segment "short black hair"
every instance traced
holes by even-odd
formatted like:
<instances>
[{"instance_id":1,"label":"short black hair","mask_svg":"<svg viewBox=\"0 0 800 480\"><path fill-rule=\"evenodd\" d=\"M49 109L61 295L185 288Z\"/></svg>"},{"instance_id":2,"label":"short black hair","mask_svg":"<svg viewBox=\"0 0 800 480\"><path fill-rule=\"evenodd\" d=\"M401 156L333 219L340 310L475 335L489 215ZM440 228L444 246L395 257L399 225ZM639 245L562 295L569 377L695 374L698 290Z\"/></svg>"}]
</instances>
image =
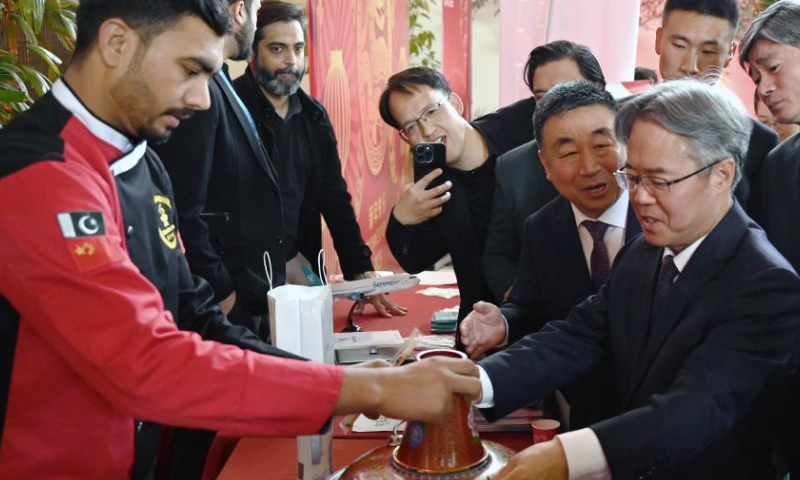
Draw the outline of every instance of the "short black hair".
<instances>
[{"instance_id":1,"label":"short black hair","mask_svg":"<svg viewBox=\"0 0 800 480\"><path fill-rule=\"evenodd\" d=\"M634 74L634 81L643 80L652 80L654 84L658 83L658 76L654 70L648 68L642 67L635 67Z\"/></svg>"},{"instance_id":2,"label":"short black hair","mask_svg":"<svg viewBox=\"0 0 800 480\"><path fill-rule=\"evenodd\" d=\"M257 22L253 45L254 51L256 51L258 43L263 39L263 28L275 22L288 22L295 21L299 23L303 31L304 38L307 33L307 17L303 8L294 4L281 1L269 1L263 2L257 14Z\"/></svg>"},{"instance_id":3,"label":"short black hair","mask_svg":"<svg viewBox=\"0 0 800 480\"><path fill-rule=\"evenodd\" d=\"M667 0L663 10L663 22L666 22L669 14L676 10L691 12L727 20L734 34L738 28L740 14L738 4L736 0Z\"/></svg>"},{"instance_id":4,"label":"short black hair","mask_svg":"<svg viewBox=\"0 0 800 480\"><path fill-rule=\"evenodd\" d=\"M561 83L550 89L537 104L533 122L534 126L535 137L541 149L544 146L542 136L545 124L550 118L579 108L598 105L607 107L611 112L615 112L616 104L611 94L593 82L581 80Z\"/></svg>"},{"instance_id":5,"label":"short black hair","mask_svg":"<svg viewBox=\"0 0 800 480\"><path fill-rule=\"evenodd\" d=\"M76 16L77 32L75 55L79 57L86 53L96 40L101 25L110 18L118 18L122 20L137 32L145 46L156 36L169 28L185 16L194 15L200 18L215 32L221 37L232 31L232 21L228 8L228 3L220 0L80 0Z\"/></svg>"},{"instance_id":6,"label":"short black hair","mask_svg":"<svg viewBox=\"0 0 800 480\"><path fill-rule=\"evenodd\" d=\"M392 93L398 93L406 95L411 94L414 86L428 86L432 89L441 91L449 96L453 92L446 78L438 71L428 67L412 67L395 74L390 77L384 90L381 95L379 102L379 106L380 114L384 122L396 129L401 129L401 127L392 115L389 109L389 99Z\"/></svg>"},{"instance_id":7,"label":"short black hair","mask_svg":"<svg viewBox=\"0 0 800 480\"><path fill-rule=\"evenodd\" d=\"M605 88L606 82L602 69L597 59L588 47L567 40L558 40L534 48L529 54L523 74L524 80L529 89L533 92L533 80L536 69L548 63L564 59L571 59L576 63L583 78L588 81L594 82Z\"/></svg>"}]
</instances>

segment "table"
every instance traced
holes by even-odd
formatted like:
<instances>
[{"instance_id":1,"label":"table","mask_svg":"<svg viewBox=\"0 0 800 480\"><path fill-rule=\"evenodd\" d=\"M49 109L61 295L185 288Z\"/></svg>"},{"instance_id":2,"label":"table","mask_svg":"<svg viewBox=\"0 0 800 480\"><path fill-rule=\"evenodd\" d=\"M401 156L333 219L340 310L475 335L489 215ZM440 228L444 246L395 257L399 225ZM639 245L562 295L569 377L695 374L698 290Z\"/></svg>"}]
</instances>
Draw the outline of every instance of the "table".
<instances>
[{"instance_id":1,"label":"table","mask_svg":"<svg viewBox=\"0 0 800 480\"><path fill-rule=\"evenodd\" d=\"M293 480L297 478L297 451L295 438L242 438L219 435L209 455L203 480ZM446 299L420 295L415 292L427 288L419 286L405 291L393 292L390 296L398 304L409 308L409 312L405 317L397 316L390 318L380 317L370 305L364 314L355 316L355 320L365 331L388 330L399 330L403 336L408 336L415 327L425 334L430 334L430 321L432 313L437 310L459 305L459 298ZM332 455L334 471L353 462L357 457L371 449L385 444L387 433L345 433L339 425L342 419L338 416L334 421L334 440L332 444ZM498 442L518 451L532 444L531 432L482 433L483 438ZM351 300L339 300L334 303L334 331L341 331L347 322L347 314L352 304Z\"/></svg>"}]
</instances>

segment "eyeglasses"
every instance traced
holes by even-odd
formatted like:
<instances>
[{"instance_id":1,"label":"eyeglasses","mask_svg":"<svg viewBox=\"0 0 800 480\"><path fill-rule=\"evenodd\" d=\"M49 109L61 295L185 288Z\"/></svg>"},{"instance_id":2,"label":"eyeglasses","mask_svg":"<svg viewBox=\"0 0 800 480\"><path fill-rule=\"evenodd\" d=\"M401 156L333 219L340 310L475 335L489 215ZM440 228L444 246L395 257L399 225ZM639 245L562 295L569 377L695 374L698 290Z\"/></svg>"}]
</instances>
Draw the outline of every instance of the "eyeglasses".
<instances>
[{"instance_id":1,"label":"eyeglasses","mask_svg":"<svg viewBox=\"0 0 800 480\"><path fill-rule=\"evenodd\" d=\"M404 140L411 141L411 138L417 136L421 127L420 121L426 124L429 124L436 119L438 113L443 105L448 99L448 97L446 97L425 109L417 118L407 123L404 127L399 130L399 134Z\"/></svg>"},{"instance_id":2,"label":"eyeglasses","mask_svg":"<svg viewBox=\"0 0 800 480\"><path fill-rule=\"evenodd\" d=\"M653 196L657 196L665 194L670 191L670 186L676 184L694 176L714 166L722 161L722 158L709 164L683 177L673 180L667 180L663 178L650 176L640 176L627 173L622 169L617 170L614 174L616 180L619 186L624 189L631 192L635 191L640 184Z\"/></svg>"}]
</instances>

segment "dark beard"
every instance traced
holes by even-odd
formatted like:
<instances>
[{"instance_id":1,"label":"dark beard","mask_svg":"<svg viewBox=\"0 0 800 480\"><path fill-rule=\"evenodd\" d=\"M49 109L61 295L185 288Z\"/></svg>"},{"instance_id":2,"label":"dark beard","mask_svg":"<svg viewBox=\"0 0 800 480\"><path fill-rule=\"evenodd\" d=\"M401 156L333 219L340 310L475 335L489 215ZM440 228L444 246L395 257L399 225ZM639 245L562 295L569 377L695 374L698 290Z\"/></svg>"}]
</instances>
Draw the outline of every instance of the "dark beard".
<instances>
[{"instance_id":1,"label":"dark beard","mask_svg":"<svg viewBox=\"0 0 800 480\"><path fill-rule=\"evenodd\" d=\"M234 34L234 37L237 43L238 49L238 54L229 59L235 61L243 61L248 59L252 52L254 36L255 30L251 26L249 20L240 31Z\"/></svg>"},{"instance_id":2,"label":"dark beard","mask_svg":"<svg viewBox=\"0 0 800 480\"><path fill-rule=\"evenodd\" d=\"M297 92L300 86L304 71L291 67L276 71L274 75L265 68L257 65L257 80L259 85L267 91L277 96L290 96ZM277 76L281 74L291 74L295 76L294 80L287 83L281 80Z\"/></svg>"},{"instance_id":3,"label":"dark beard","mask_svg":"<svg viewBox=\"0 0 800 480\"><path fill-rule=\"evenodd\" d=\"M164 134L160 134L153 129L152 122L140 127L137 131L137 135L141 138L145 139L149 144L158 145L168 142L173 130L167 129ZM161 115L175 115L179 118L181 118L181 122L185 121L192 117L195 111L191 109L172 109L165 112Z\"/></svg>"}]
</instances>

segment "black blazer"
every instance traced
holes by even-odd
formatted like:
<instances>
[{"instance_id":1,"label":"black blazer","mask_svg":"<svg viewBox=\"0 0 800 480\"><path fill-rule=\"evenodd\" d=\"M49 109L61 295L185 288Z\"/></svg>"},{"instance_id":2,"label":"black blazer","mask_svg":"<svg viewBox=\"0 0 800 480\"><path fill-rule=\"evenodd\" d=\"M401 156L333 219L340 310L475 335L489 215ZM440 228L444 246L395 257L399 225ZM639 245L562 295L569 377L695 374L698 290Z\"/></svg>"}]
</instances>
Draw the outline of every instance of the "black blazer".
<instances>
[{"instance_id":1,"label":"black blazer","mask_svg":"<svg viewBox=\"0 0 800 480\"><path fill-rule=\"evenodd\" d=\"M271 258L274 286L283 284L285 277L285 254L283 246L283 224L281 200L276 173L265 151L232 90L226 86L222 77L228 73L224 71L213 76L209 83L211 106L209 110L198 112L173 132L170 141L155 148L169 173L174 186L179 216L179 226L192 272L206 279L214 289L215 301L219 302L236 289L238 305L248 314L259 315L267 313L267 283L263 263L263 252L268 251Z\"/></svg>"},{"instance_id":2,"label":"black blazer","mask_svg":"<svg viewBox=\"0 0 800 480\"><path fill-rule=\"evenodd\" d=\"M758 220L766 232L770 240L789 261L797 271L800 271L800 134L795 134L770 153L764 163L760 186L761 198Z\"/></svg>"},{"instance_id":3,"label":"black blazer","mask_svg":"<svg viewBox=\"0 0 800 480\"><path fill-rule=\"evenodd\" d=\"M760 189L762 172L765 159L769 153L780 143L780 137L775 132L754 119L750 119L752 127L743 173L742 179L736 189L735 194L741 205L745 206L748 213L752 218L758 221L760 217L761 194Z\"/></svg>"},{"instance_id":4,"label":"black blazer","mask_svg":"<svg viewBox=\"0 0 800 480\"><path fill-rule=\"evenodd\" d=\"M796 270L800 272L800 134L795 134L782 143L768 155L764 163L760 186L761 200L758 219L773 244L783 254ZM784 422L787 448L786 457L792 470L792 478L800 477L800 439L796 438L800 427L800 371L795 376L793 388Z\"/></svg>"},{"instance_id":5,"label":"black blazer","mask_svg":"<svg viewBox=\"0 0 800 480\"><path fill-rule=\"evenodd\" d=\"M538 145L536 141L530 141L500 156L495 169L495 188L490 222L482 261L487 282L495 298L501 299L507 290L513 285L522 248L523 232L526 218L558 196L558 192L546 176L544 169L538 156Z\"/></svg>"},{"instance_id":6,"label":"black blazer","mask_svg":"<svg viewBox=\"0 0 800 480\"><path fill-rule=\"evenodd\" d=\"M324 106L299 89L297 95L303 109L300 114L306 137L315 141L300 144L297 160L303 162L303 171L306 175L306 185L300 210L297 250L311 262L313 269L317 270L316 259L322 243L320 214L324 217L331 234L344 276L348 279L353 279L355 275L372 270L371 251L363 240L346 182L342 174L342 167L337 148L337 140L329 117ZM260 90L249 67L244 74L233 82L235 88L244 104L253 115L263 142L272 158L276 158L274 133L266 119L268 115L275 115L274 108L268 108L265 102L269 102Z\"/></svg>"},{"instance_id":7,"label":"black blazer","mask_svg":"<svg viewBox=\"0 0 800 480\"><path fill-rule=\"evenodd\" d=\"M568 200L559 196L539 211L529 216L524 225L524 241L516 280L508 302L502 305L502 311L508 322L510 344L529 334L538 331L549 321L565 318L572 308L597 291L586 263L573 211ZM631 206L629 204L625 237L626 243L642 232Z\"/></svg>"},{"instance_id":8,"label":"black blazer","mask_svg":"<svg viewBox=\"0 0 800 480\"><path fill-rule=\"evenodd\" d=\"M571 309L597 292L584 256L573 211L568 200L559 196L525 221L523 245L516 282L507 303L500 308L508 323L509 343L513 343L528 334L538 331L547 321L566 318ZM614 414L619 402L616 383L610 358L606 356L603 360L575 381L561 389L570 404L570 428L575 430L607 418ZM625 239L626 243L641 233L634 211L628 206Z\"/></svg>"},{"instance_id":9,"label":"black blazer","mask_svg":"<svg viewBox=\"0 0 800 480\"><path fill-rule=\"evenodd\" d=\"M507 152L534 139L533 125L532 120L535 107L535 98L531 96L503 107L494 112L489 113L475 120L487 138L496 145L503 152Z\"/></svg>"},{"instance_id":10,"label":"black blazer","mask_svg":"<svg viewBox=\"0 0 800 480\"><path fill-rule=\"evenodd\" d=\"M485 412L489 418L498 418L576 378L607 353L611 354L621 399L619 415L593 425L615 480L636 478L695 479L773 479L772 446L781 394L795 361L795 350L800 334L800 278L767 240L763 232L736 203L700 246L668 294L665 310L657 323L648 321L653 292L664 249L647 244L642 236L634 240L618 255L609 282L595 295L572 310L565 321L555 321L481 363L493 383L496 407Z\"/></svg>"}]
</instances>

